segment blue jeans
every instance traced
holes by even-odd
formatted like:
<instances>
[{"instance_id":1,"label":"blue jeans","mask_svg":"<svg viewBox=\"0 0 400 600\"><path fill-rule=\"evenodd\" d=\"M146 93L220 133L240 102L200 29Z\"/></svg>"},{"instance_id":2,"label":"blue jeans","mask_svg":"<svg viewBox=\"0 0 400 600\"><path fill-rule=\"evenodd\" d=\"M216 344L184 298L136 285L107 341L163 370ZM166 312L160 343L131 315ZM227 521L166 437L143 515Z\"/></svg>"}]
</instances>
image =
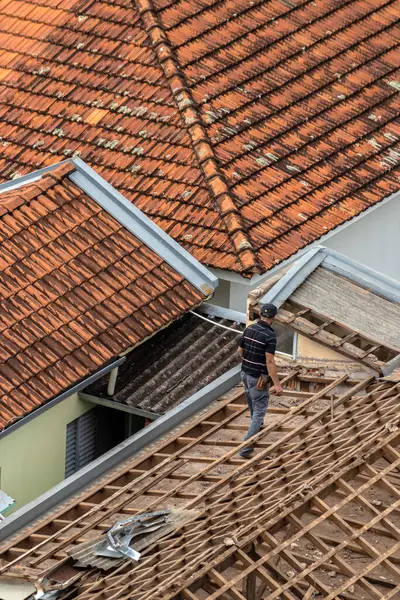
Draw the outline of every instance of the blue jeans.
<instances>
[{"instance_id":1,"label":"blue jeans","mask_svg":"<svg viewBox=\"0 0 400 600\"><path fill-rule=\"evenodd\" d=\"M241 374L241 378L244 385L245 393L250 412L251 421L249 429L244 439L246 440L250 438L260 431L264 423L264 418L268 407L269 395L269 387L268 383L264 390L258 390L256 387L258 378L249 375L242 371ZM241 449L240 456L245 456L249 454L254 450L250 445Z\"/></svg>"}]
</instances>

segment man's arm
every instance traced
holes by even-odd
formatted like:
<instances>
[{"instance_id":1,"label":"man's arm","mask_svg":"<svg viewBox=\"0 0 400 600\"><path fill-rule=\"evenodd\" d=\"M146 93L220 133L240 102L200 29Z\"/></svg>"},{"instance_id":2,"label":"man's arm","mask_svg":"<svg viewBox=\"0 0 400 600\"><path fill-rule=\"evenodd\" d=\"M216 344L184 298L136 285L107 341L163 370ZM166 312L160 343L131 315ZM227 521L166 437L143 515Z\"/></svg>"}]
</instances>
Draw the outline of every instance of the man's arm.
<instances>
[{"instance_id":1,"label":"man's arm","mask_svg":"<svg viewBox=\"0 0 400 600\"><path fill-rule=\"evenodd\" d=\"M275 359L274 354L266 352L266 363L269 374L272 380L274 385L273 389L273 393L279 396L283 394L283 389L279 381Z\"/></svg>"},{"instance_id":2,"label":"man's arm","mask_svg":"<svg viewBox=\"0 0 400 600\"><path fill-rule=\"evenodd\" d=\"M243 335L240 335L236 337L236 341L238 344L238 353L241 360L243 357Z\"/></svg>"}]
</instances>

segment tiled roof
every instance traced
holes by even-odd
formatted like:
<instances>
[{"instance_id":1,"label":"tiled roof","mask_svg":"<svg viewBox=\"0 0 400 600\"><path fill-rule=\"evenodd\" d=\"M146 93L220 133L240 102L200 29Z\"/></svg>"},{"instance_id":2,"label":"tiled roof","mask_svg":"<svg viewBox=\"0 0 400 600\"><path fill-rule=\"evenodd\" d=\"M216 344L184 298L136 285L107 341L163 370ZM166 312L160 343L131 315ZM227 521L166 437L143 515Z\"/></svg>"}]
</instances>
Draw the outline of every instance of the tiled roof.
<instances>
[{"instance_id":1,"label":"tiled roof","mask_svg":"<svg viewBox=\"0 0 400 600\"><path fill-rule=\"evenodd\" d=\"M95 201L71 180L76 165L67 161L31 183L0 193L0 371L0 430L93 372L123 351L139 343L202 301L205 295Z\"/></svg>"},{"instance_id":2,"label":"tiled roof","mask_svg":"<svg viewBox=\"0 0 400 600\"><path fill-rule=\"evenodd\" d=\"M247 1L243 0L195 2L191 0L136 0L144 9L152 4L159 23L175 53L177 66L188 85L235 209L235 213L244 226L249 244L261 269L265 271L323 235L398 190L400 186L395 171L400 161L397 93L400 87L398 68L398 22L400 6L397 1L333 0L318 2L306 0Z\"/></svg>"},{"instance_id":3,"label":"tiled roof","mask_svg":"<svg viewBox=\"0 0 400 600\"><path fill-rule=\"evenodd\" d=\"M39 3L5 0L0 7L0 114L3 142L0 178L27 171L76 152L204 264L248 274L268 269L399 189L395 172L399 162L397 108L400 77L397 71L396 28L400 5L394 0L262 1L122 0L115 2L72 0L67 7L44 0Z\"/></svg>"},{"instance_id":4,"label":"tiled roof","mask_svg":"<svg viewBox=\"0 0 400 600\"><path fill-rule=\"evenodd\" d=\"M0 182L71 156L79 156L202 262L214 265L221 261L232 270L242 270L224 223L209 193L191 145L191 139L183 125L168 82L157 62L157 58L141 25L139 16L130 0L89 2L85 0L72 0L65 4L48 0L30 2L4 0L0 6L0 110L1 134Z\"/></svg>"}]
</instances>

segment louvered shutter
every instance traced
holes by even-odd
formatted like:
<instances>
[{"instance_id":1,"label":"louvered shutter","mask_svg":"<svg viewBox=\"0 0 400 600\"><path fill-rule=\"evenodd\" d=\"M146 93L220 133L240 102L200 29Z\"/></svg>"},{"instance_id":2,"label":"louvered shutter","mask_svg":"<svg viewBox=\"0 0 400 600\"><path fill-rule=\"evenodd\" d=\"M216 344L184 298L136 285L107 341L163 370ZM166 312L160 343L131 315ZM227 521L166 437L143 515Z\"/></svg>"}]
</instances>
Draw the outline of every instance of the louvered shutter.
<instances>
[{"instance_id":1,"label":"louvered shutter","mask_svg":"<svg viewBox=\"0 0 400 600\"><path fill-rule=\"evenodd\" d=\"M66 440L66 452L65 477L69 476L95 459L96 455L96 430L97 422L96 409L92 409L72 422L67 425Z\"/></svg>"}]
</instances>

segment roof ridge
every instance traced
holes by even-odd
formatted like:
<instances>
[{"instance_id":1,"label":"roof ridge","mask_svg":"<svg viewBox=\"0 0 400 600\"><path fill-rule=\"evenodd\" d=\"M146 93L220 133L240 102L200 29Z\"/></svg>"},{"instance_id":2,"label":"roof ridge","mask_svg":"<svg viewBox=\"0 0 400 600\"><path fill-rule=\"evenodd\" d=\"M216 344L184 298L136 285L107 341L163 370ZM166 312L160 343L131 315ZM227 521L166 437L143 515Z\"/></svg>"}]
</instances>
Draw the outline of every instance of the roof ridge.
<instances>
[{"instance_id":1,"label":"roof ridge","mask_svg":"<svg viewBox=\"0 0 400 600\"><path fill-rule=\"evenodd\" d=\"M238 209L229 192L228 186L221 172L207 133L203 125L201 116L197 105L188 89L184 76L177 64L167 37L151 0L134 0L135 4L158 59L161 68L169 84L174 98L191 139L196 157L206 182L214 199L218 211L221 215L236 253L245 271L262 272L255 250L252 245Z\"/></svg>"}]
</instances>

